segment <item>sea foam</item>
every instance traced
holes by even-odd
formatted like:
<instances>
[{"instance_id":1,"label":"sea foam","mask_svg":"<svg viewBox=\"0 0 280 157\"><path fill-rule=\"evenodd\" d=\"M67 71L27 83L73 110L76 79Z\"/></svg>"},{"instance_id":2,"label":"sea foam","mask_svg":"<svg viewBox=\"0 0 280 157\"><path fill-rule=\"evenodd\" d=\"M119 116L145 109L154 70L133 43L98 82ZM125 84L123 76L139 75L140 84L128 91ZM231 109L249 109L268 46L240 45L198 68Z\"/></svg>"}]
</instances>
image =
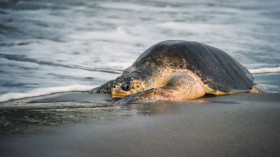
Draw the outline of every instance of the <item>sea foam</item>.
<instances>
[{"instance_id":1,"label":"sea foam","mask_svg":"<svg viewBox=\"0 0 280 157\"><path fill-rule=\"evenodd\" d=\"M257 74L272 73L280 73L280 67L273 67L269 68L263 68L253 69L249 69L249 71L253 74Z\"/></svg>"},{"instance_id":2,"label":"sea foam","mask_svg":"<svg viewBox=\"0 0 280 157\"><path fill-rule=\"evenodd\" d=\"M59 87L55 87L41 88L32 90L26 93L9 93L1 95L0 96L0 102L6 102L6 101L19 99L33 97L40 96L57 93L68 92L79 92L88 91L93 88L92 86L80 85L73 85L69 86Z\"/></svg>"},{"instance_id":3,"label":"sea foam","mask_svg":"<svg viewBox=\"0 0 280 157\"><path fill-rule=\"evenodd\" d=\"M79 40L103 40L119 42L132 43L136 42L140 42L142 40L139 38L134 36L128 32L126 30L124 27L118 27L114 30L110 31L97 31L81 33L74 35L69 35L69 39L74 40L72 39Z\"/></svg>"}]
</instances>

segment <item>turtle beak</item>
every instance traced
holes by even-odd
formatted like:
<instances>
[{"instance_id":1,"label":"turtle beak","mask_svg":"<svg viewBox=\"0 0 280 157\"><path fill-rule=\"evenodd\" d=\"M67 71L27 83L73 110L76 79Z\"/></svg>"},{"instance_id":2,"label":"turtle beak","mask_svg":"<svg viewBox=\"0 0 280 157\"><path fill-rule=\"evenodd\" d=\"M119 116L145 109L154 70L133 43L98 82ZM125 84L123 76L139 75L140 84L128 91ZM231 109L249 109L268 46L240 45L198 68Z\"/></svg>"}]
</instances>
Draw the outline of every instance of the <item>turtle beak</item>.
<instances>
[{"instance_id":1,"label":"turtle beak","mask_svg":"<svg viewBox=\"0 0 280 157\"><path fill-rule=\"evenodd\" d=\"M115 99L119 99L124 97L129 95L128 94L124 92L118 92L113 90L112 93L112 98Z\"/></svg>"}]
</instances>

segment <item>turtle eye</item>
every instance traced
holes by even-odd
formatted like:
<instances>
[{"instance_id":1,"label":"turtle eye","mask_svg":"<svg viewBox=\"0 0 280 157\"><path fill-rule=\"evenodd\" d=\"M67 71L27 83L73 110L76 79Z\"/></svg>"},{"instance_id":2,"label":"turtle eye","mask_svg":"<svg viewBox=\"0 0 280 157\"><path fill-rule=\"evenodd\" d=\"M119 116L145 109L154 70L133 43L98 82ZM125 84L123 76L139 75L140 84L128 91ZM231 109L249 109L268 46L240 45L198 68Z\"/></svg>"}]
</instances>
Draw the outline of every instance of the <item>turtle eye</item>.
<instances>
[{"instance_id":1,"label":"turtle eye","mask_svg":"<svg viewBox=\"0 0 280 157\"><path fill-rule=\"evenodd\" d=\"M115 88L116 88L116 84L117 83L113 82L112 87Z\"/></svg>"},{"instance_id":2,"label":"turtle eye","mask_svg":"<svg viewBox=\"0 0 280 157\"><path fill-rule=\"evenodd\" d=\"M121 88L121 89L125 91L129 91L131 88L130 83L126 83L122 85Z\"/></svg>"}]
</instances>

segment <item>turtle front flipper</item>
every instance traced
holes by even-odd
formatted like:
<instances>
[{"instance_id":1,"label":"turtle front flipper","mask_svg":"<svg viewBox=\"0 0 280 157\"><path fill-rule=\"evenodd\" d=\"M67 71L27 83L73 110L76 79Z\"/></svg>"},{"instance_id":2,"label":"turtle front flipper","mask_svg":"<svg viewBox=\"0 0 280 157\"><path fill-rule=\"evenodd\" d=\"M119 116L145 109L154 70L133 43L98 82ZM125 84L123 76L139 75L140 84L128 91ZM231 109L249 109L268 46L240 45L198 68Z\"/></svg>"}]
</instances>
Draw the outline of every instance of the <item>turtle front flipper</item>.
<instances>
[{"instance_id":1,"label":"turtle front flipper","mask_svg":"<svg viewBox=\"0 0 280 157\"><path fill-rule=\"evenodd\" d=\"M174 75L172 79L170 80L166 86L158 88L154 88L141 92L125 97L119 100L115 103L117 105L121 105L137 101L177 101L177 102L194 99L201 97L205 95L205 91L200 79L196 76L195 75L191 75L188 73L179 73L175 75Z\"/></svg>"},{"instance_id":2,"label":"turtle front flipper","mask_svg":"<svg viewBox=\"0 0 280 157\"><path fill-rule=\"evenodd\" d=\"M134 94L127 96L115 102L114 105L123 105L134 102L138 100L143 99L145 97L147 97L148 93L152 92L154 89L150 89L148 90Z\"/></svg>"},{"instance_id":3,"label":"turtle front flipper","mask_svg":"<svg viewBox=\"0 0 280 157\"><path fill-rule=\"evenodd\" d=\"M112 80L98 87L94 88L89 91L90 94L97 93L111 94L111 89L115 80Z\"/></svg>"}]
</instances>

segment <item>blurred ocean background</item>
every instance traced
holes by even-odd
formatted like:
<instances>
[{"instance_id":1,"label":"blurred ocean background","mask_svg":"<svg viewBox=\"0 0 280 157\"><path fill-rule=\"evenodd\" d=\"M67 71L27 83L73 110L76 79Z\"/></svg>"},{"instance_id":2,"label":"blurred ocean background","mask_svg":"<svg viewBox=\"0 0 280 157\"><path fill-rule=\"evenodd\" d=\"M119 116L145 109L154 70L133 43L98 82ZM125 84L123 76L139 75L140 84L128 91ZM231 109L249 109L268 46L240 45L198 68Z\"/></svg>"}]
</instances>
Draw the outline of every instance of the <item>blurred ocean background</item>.
<instances>
[{"instance_id":1,"label":"blurred ocean background","mask_svg":"<svg viewBox=\"0 0 280 157\"><path fill-rule=\"evenodd\" d=\"M267 73L280 73L280 0L274 0L183 0L78 0L0 0L0 101L5 101L11 99L67 91L85 91L114 78L121 74L123 69L131 65L140 54L155 43L165 40L176 39L196 41L208 44L224 50L246 67L255 75ZM280 92L279 87L268 86L267 92Z\"/></svg>"}]
</instances>

